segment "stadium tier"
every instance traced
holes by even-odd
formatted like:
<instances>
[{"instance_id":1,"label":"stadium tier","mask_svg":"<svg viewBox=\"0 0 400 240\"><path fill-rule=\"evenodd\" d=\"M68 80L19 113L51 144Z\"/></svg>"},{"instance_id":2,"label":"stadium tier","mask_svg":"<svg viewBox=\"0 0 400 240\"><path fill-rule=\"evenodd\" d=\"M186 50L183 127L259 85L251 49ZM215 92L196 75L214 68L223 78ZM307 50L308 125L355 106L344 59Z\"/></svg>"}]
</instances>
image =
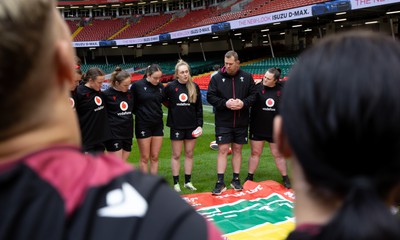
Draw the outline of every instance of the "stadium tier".
<instances>
[{"instance_id":1,"label":"stadium tier","mask_svg":"<svg viewBox=\"0 0 400 240\"><path fill-rule=\"evenodd\" d=\"M391 34L394 38L399 36L399 21L395 11L400 9L400 0L374 1L338 0L329 1L323 0L299 0L295 1L279 0L234 0L172 1L152 3L148 0L140 1L144 4L133 1L117 1L81 1L74 6L69 5L64 1L59 4L60 11L66 19L70 28L78 56L82 58L84 71L91 66L98 66L109 74L118 66L132 70L136 79L143 73L143 68L152 63L158 63L163 69L163 82L172 80L177 59L182 58L190 64L192 74L203 90L207 88L210 73L214 64L223 64L223 54L232 49L239 53L242 69L251 73L256 78L260 78L269 67L279 67L282 71L282 77L287 76L296 59L297 54L317 42L326 35L355 28L366 28ZM367 17L374 21L360 20L360 16ZM390 16L388 10L395 14ZM94 5L85 7L88 3ZM256 21L264 21L262 24ZM200 28L206 26L205 30Z\"/></svg>"},{"instance_id":2,"label":"stadium tier","mask_svg":"<svg viewBox=\"0 0 400 240\"><path fill-rule=\"evenodd\" d=\"M324 0L299 0L295 1L279 0L257 0L253 1L243 0L234 0L232 1L224 1L216 5L212 5L206 8L183 8L178 11L165 11L155 12L151 14L140 14L122 15L120 16L113 11L106 11L101 8L95 10L103 13L90 14L90 11L78 12L76 16L72 16L66 15L72 18L66 18L72 32L74 41L91 41L111 39L122 39L149 36L207 25L222 22L284 10L328 1ZM84 4L95 4L103 1L80 1L75 4L81 5ZM67 2L59 2L63 7ZM76 18L82 18L83 20L76 20Z\"/></svg>"}]
</instances>

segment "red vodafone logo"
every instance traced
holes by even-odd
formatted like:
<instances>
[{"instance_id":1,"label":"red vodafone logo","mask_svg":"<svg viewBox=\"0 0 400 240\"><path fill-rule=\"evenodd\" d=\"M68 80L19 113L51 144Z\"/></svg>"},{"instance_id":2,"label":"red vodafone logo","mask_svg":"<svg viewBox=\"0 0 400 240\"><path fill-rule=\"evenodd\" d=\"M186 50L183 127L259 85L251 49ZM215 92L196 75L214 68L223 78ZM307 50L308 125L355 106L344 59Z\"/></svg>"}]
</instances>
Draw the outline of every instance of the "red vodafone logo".
<instances>
[{"instance_id":1,"label":"red vodafone logo","mask_svg":"<svg viewBox=\"0 0 400 240\"><path fill-rule=\"evenodd\" d=\"M102 99L98 96L97 95L94 99L94 100L97 106L98 104L98 106L102 105Z\"/></svg>"},{"instance_id":2,"label":"red vodafone logo","mask_svg":"<svg viewBox=\"0 0 400 240\"><path fill-rule=\"evenodd\" d=\"M188 96L184 93L183 93L179 95L179 100L182 102L186 102L188 100Z\"/></svg>"},{"instance_id":3,"label":"red vodafone logo","mask_svg":"<svg viewBox=\"0 0 400 240\"><path fill-rule=\"evenodd\" d=\"M270 98L269 97L266 101L267 108L268 107L272 107L276 104L275 103L274 99Z\"/></svg>"},{"instance_id":4,"label":"red vodafone logo","mask_svg":"<svg viewBox=\"0 0 400 240\"><path fill-rule=\"evenodd\" d=\"M75 103L74 99L70 97L69 100L70 98L70 102L71 108L74 108L75 107Z\"/></svg>"},{"instance_id":5,"label":"red vodafone logo","mask_svg":"<svg viewBox=\"0 0 400 240\"><path fill-rule=\"evenodd\" d=\"M120 108L122 111L126 111L128 108L128 103L124 101L123 100L120 104Z\"/></svg>"}]
</instances>

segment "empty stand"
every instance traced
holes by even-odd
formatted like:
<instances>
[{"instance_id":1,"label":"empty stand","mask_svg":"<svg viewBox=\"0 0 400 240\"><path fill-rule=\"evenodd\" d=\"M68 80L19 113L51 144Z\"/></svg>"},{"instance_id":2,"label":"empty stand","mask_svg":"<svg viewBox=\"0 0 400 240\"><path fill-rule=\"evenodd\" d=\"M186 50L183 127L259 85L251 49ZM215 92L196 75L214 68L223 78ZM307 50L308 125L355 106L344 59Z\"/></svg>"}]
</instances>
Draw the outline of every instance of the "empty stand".
<instances>
[{"instance_id":1,"label":"empty stand","mask_svg":"<svg viewBox=\"0 0 400 240\"><path fill-rule=\"evenodd\" d=\"M245 5L243 9L245 17L253 16L267 13L279 11L294 8L300 7L322 2L326 2L328 0L298 0L294 1L280 0L254 0L249 2L247 5Z\"/></svg>"},{"instance_id":2,"label":"empty stand","mask_svg":"<svg viewBox=\"0 0 400 240\"><path fill-rule=\"evenodd\" d=\"M198 22L204 20L202 19L208 18L212 16L214 9L213 11L214 7L209 9L205 9L195 10L187 12L184 16L180 17L179 18L177 14L173 15L170 22L150 33L150 35L154 35L169 32L177 31L179 30L191 28L196 26Z\"/></svg>"},{"instance_id":3,"label":"empty stand","mask_svg":"<svg viewBox=\"0 0 400 240\"><path fill-rule=\"evenodd\" d=\"M80 21L81 20L66 20L66 22L69 28L71 33L74 33L77 29L79 27Z\"/></svg>"},{"instance_id":4,"label":"empty stand","mask_svg":"<svg viewBox=\"0 0 400 240\"><path fill-rule=\"evenodd\" d=\"M116 39L118 39L133 38L146 36L153 31L159 27L162 26L168 22L172 16L171 14L161 14L163 15L149 16L144 16L140 18L137 22L132 22L128 28L127 28L122 32L116 36Z\"/></svg>"},{"instance_id":5,"label":"empty stand","mask_svg":"<svg viewBox=\"0 0 400 240\"><path fill-rule=\"evenodd\" d=\"M76 41L91 41L106 40L121 29L125 25L126 21L125 19L116 18L114 19L92 19L89 23L84 26L82 30L73 40Z\"/></svg>"},{"instance_id":6,"label":"empty stand","mask_svg":"<svg viewBox=\"0 0 400 240\"><path fill-rule=\"evenodd\" d=\"M252 74L253 79L262 79L266 71L270 68L275 67L279 67L282 71L281 78L285 78L289 73L290 70L293 65L297 61L297 57L277 57L279 58L274 58L258 59L246 62L242 64L240 68ZM207 90L211 75L213 71L202 74L193 77L193 81L197 83L201 90Z\"/></svg>"},{"instance_id":7,"label":"empty stand","mask_svg":"<svg viewBox=\"0 0 400 240\"><path fill-rule=\"evenodd\" d=\"M119 33L113 38L117 39L134 38L160 34L170 32L222 22L263 14L289 9L328 1L324 0L298 0L294 1L280 0L256 0L250 1L246 4L241 4L243 1L237 0L228 2L228 4L221 4L205 9L192 10L186 9L178 13L161 13L158 15L132 17L128 20L119 18L113 19L93 19L87 24L82 29L73 40L76 41L90 41L105 40L111 38L114 34ZM79 20L67 21L72 33L78 28ZM242 10L238 11L231 9L234 4L240 4ZM125 25L127 29L123 29Z\"/></svg>"}]
</instances>

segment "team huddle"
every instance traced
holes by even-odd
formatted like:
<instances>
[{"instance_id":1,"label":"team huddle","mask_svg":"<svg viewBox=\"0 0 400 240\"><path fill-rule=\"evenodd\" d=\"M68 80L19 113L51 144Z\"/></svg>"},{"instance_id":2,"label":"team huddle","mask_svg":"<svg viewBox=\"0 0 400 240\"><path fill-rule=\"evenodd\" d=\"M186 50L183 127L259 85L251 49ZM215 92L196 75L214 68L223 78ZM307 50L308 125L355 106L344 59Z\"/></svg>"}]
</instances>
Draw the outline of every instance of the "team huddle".
<instances>
[{"instance_id":1,"label":"team huddle","mask_svg":"<svg viewBox=\"0 0 400 240\"><path fill-rule=\"evenodd\" d=\"M180 158L183 146L184 150L185 181L183 186L191 190L197 190L191 181L193 165L193 154L197 137L201 135L203 124L203 109L200 88L192 79L189 63L179 60L175 67L174 79L165 86L161 83L162 70L158 64L149 65L142 80L131 83L130 74L118 67L111 75L110 86L105 92L100 90L106 75L98 68L91 68L84 74L76 67L76 79L81 79L81 84L75 85L71 92L71 100L78 116L82 137L82 150L87 153L112 152L126 161L132 149L133 131L137 140L140 154L139 166L143 172L158 173L158 160L164 133L162 104L168 108L167 125L170 129L170 137L172 149L171 164L174 188L177 192L181 191L179 180ZM238 53L229 50L225 55L224 67L211 77L206 100L215 107L215 137L218 147L217 182L212 194L217 196L226 190L224 179L228 152L232 150L233 176L231 185L234 190L239 191L243 189L239 176L242 159L242 145L248 143L249 128L250 132L251 155L249 159L249 171L246 180L253 180L265 142L268 142L277 166L282 176L285 187L291 188L286 168L286 161L278 152L272 138L273 117L279 113L279 101L283 85L280 81L280 69L274 68L268 69L261 84L255 84L252 75L240 69Z\"/></svg>"},{"instance_id":2,"label":"team huddle","mask_svg":"<svg viewBox=\"0 0 400 240\"><path fill-rule=\"evenodd\" d=\"M150 65L143 79L129 86L130 80L126 73L118 70L113 74L112 87L104 92L99 92L105 75L98 69L91 69L85 73L82 84L76 88L78 78L74 74L74 52L71 42L71 34L56 8L56 1L49 0L1 0L0 5L0 92L2 98L0 124L0 239L83 239L87 240L130 239L218 240L224 238L212 221L207 220L177 194L162 177L143 173L149 171L156 174L158 166L158 151L162 143L162 101L169 102L171 137L174 161L183 144L193 145L201 132L202 118L198 87L192 84L188 64L178 61L175 81L164 87L159 82L162 72L158 65ZM381 33L361 31L334 33L302 53L296 64L291 70L284 92L277 79L278 69L268 69L264 76L262 85L257 86L249 74L240 70L237 53L230 51L226 53L224 66L210 81L207 99L215 108L216 140L218 144L218 179L213 194L219 195L225 190L224 174L227 163L226 156L232 146L234 171L231 185L236 190L242 189L239 177L242 144L247 143L247 126L250 130L251 157L247 179L252 180L264 142L273 140L276 146L269 144L277 164L282 162L278 157L290 159L294 191L296 195L294 212L296 227L286 239L307 240L314 239L363 240L378 239L391 240L400 239L399 218L390 210L398 205L400 197L400 112L398 67L400 63L400 46L398 41ZM137 137L140 154L140 172L121 159L130 151L133 130ZM268 112L275 113L273 139L268 135L269 122L259 120ZM190 172L186 172L184 188L195 189L190 180ZM174 113L182 114L180 110L192 112L183 118L175 119ZM121 157L100 152L105 150L119 152ZM281 171L285 185L290 184L282 166ZM122 118L112 123L109 119L112 114ZM68 101L74 84L71 103L75 106L75 112ZM132 126L120 126L127 118ZM132 113L136 115L134 131ZM83 140L83 151L96 154L83 154L81 148ZM179 168L178 162L172 169Z\"/></svg>"},{"instance_id":3,"label":"team huddle","mask_svg":"<svg viewBox=\"0 0 400 240\"><path fill-rule=\"evenodd\" d=\"M113 154L103 154L95 151L103 149L130 151L133 130L128 131L129 125L123 127L123 131L118 131L113 124L124 124L125 118L131 118L133 94L129 90L130 81L125 81L125 72L116 71L113 87L104 92L99 92L105 74L98 69L91 69L82 77L85 83L76 87L80 68L74 68L74 50L71 43L71 34L56 8L56 2L52 0L31 0L28 5L24 0L1 0L0 5L0 86L1 97L4 101L0 106L1 112L5 113L0 118L0 239L18 240L67 239L103 240L114 239L181 239L216 240L222 239L221 232L178 195L162 177L143 173ZM117 123L108 120L110 110L121 117ZM84 127L84 133L80 133L77 112L81 115L79 121ZM98 154L82 154L81 141L85 143L83 150ZM146 131L153 126L139 126ZM71 89L75 95L70 103ZM8 76L13 76L12 82Z\"/></svg>"}]
</instances>

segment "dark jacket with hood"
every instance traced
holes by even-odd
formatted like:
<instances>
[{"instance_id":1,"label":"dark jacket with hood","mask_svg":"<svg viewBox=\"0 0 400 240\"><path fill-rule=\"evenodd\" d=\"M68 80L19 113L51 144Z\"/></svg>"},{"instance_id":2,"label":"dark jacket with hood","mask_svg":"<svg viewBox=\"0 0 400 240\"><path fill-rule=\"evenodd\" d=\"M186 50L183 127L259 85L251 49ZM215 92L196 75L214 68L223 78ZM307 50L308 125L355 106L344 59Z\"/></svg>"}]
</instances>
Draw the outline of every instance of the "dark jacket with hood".
<instances>
[{"instance_id":1,"label":"dark jacket with hood","mask_svg":"<svg viewBox=\"0 0 400 240\"><path fill-rule=\"evenodd\" d=\"M249 109L254 102L256 93L254 81L250 73L248 73L240 69L232 76L227 74L225 67L223 67L220 71L211 78L208 88L207 97L207 101L216 108L215 115L215 123L216 127L226 127L235 128L248 127L249 121ZM243 108L239 110L232 110L226 107L226 103L230 98L242 100L244 104Z\"/></svg>"}]
</instances>

